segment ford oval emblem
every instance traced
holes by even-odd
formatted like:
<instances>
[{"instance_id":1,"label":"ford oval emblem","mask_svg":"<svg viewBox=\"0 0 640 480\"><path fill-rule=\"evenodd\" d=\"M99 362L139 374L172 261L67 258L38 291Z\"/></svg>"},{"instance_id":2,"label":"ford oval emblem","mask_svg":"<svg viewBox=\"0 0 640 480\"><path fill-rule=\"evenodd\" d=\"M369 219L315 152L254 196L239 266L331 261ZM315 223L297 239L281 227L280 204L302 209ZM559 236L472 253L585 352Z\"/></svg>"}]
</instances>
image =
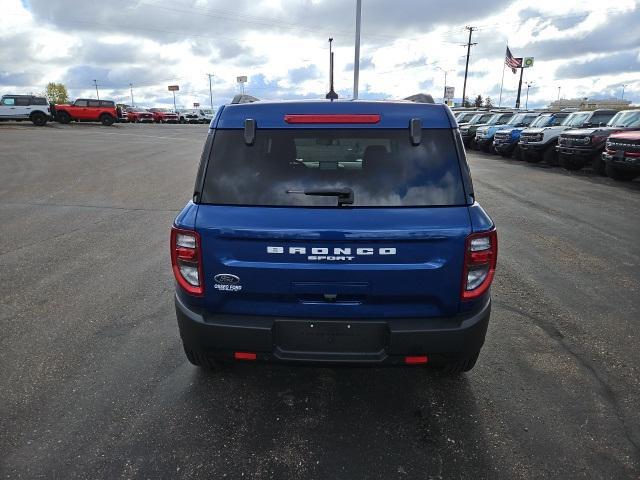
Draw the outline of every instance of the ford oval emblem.
<instances>
[{"instance_id":1,"label":"ford oval emblem","mask_svg":"<svg viewBox=\"0 0 640 480\"><path fill-rule=\"evenodd\" d=\"M239 283L240 279L238 276L230 274L222 273L224 274L218 274L214 276L214 281L219 284L230 285L234 285L238 283Z\"/></svg>"}]
</instances>

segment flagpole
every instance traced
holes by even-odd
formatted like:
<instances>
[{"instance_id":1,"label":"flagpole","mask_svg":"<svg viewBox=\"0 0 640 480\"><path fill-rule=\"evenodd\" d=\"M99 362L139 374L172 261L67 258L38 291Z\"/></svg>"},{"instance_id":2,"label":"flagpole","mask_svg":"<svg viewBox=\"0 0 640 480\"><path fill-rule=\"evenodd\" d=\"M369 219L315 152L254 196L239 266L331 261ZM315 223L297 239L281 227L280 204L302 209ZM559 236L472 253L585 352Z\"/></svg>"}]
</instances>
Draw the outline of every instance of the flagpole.
<instances>
[{"instance_id":1,"label":"flagpole","mask_svg":"<svg viewBox=\"0 0 640 480\"><path fill-rule=\"evenodd\" d=\"M501 85L500 92L499 103L498 107L501 107L501 103L503 90L504 79L505 69L505 64L503 60L503 69Z\"/></svg>"}]
</instances>

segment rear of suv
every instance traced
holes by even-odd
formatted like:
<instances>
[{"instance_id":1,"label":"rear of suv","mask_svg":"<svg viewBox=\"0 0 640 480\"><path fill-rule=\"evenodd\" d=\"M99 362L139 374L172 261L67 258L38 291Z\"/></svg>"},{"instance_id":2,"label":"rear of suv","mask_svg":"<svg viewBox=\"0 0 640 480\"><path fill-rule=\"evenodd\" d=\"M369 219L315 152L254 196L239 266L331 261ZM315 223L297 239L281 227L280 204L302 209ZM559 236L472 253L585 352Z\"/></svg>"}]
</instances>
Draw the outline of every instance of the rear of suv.
<instances>
[{"instance_id":1,"label":"rear of suv","mask_svg":"<svg viewBox=\"0 0 640 480\"><path fill-rule=\"evenodd\" d=\"M44 126L50 118L50 109L49 104L46 98L30 95L3 95L0 101L0 120L14 120L18 121L29 120L36 126Z\"/></svg>"},{"instance_id":2,"label":"rear of suv","mask_svg":"<svg viewBox=\"0 0 640 480\"><path fill-rule=\"evenodd\" d=\"M217 360L260 360L299 363L379 364L430 364L456 374L473 368L485 338L490 312L490 289L497 260L497 235L493 222L476 200L458 126L447 106L401 102L312 102L263 102L221 106L210 126L197 176L193 198L176 218L171 233L171 259L176 282L175 306L180 333L188 360L195 365L213 367Z\"/></svg>"}]
</instances>

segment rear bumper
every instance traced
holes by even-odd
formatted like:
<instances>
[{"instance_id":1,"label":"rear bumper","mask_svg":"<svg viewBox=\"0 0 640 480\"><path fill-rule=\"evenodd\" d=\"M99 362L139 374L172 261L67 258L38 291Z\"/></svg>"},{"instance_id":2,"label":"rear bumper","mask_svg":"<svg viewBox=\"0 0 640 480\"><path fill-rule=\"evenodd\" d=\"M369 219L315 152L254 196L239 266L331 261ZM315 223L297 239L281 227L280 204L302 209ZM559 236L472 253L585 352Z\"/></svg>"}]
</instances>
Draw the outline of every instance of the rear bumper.
<instances>
[{"instance_id":1,"label":"rear bumper","mask_svg":"<svg viewBox=\"0 0 640 480\"><path fill-rule=\"evenodd\" d=\"M451 318L398 318L329 320L317 319L300 319L219 314L208 315L189 309L176 295L175 302L176 312L181 338L191 349L199 350L218 357L232 357L234 352L256 352L258 360L309 363L402 364L405 356L427 355L431 364L453 358L469 356L480 350L484 342L490 316L491 304L489 296L479 311Z\"/></svg>"}]
</instances>

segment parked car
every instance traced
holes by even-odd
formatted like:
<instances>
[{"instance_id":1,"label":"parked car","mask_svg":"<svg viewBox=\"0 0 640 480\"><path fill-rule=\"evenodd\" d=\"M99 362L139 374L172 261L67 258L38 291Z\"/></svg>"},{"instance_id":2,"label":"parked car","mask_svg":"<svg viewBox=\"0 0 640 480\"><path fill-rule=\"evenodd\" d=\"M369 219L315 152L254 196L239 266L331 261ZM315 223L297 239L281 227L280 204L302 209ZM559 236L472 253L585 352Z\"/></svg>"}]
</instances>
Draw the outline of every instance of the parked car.
<instances>
[{"instance_id":1,"label":"parked car","mask_svg":"<svg viewBox=\"0 0 640 480\"><path fill-rule=\"evenodd\" d=\"M146 109L139 107L132 107L127 110L128 121L131 123L154 123L154 114Z\"/></svg>"},{"instance_id":2,"label":"parked car","mask_svg":"<svg viewBox=\"0 0 640 480\"><path fill-rule=\"evenodd\" d=\"M632 180L640 175L640 130L633 130L619 133L614 133L608 137L602 159L605 165L605 171L608 176L616 180L623 181L628 181Z\"/></svg>"},{"instance_id":3,"label":"parked car","mask_svg":"<svg viewBox=\"0 0 640 480\"><path fill-rule=\"evenodd\" d=\"M45 97L29 95L3 95L0 100L0 120L4 121L11 120L21 121L26 120L30 120L35 126L44 126L50 118L50 105Z\"/></svg>"},{"instance_id":4,"label":"parked car","mask_svg":"<svg viewBox=\"0 0 640 480\"><path fill-rule=\"evenodd\" d=\"M205 118L205 123L210 123L213 118L215 113L214 110L210 109L201 109L202 112Z\"/></svg>"},{"instance_id":5,"label":"parked car","mask_svg":"<svg viewBox=\"0 0 640 480\"><path fill-rule=\"evenodd\" d=\"M455 120L446 105L425 103L312 101L233 104L221 107L210 129L202 155L193 198L176 217L171 234L171 260L176 281L175 304L179 329L187 359L196 366L215 367L217 360L339 363L368 365L389 364L441 366L453 374L473 368L484 340L490 314L490 290L497 259L496 226L474 198L473 185Z\"/></svg>"},{"instance_id":6,"label":"parked car","mask_svg":"<svg viewBox=\"0 0 640 480\"><path fill-rule=\"evenodd\" d=\"M149 110L153 115L153 120L157 123L179 123L179 115L173 111L169 109L163 108L150 108Z\"/></svg>"},{"instance_id":7,"label":"parked car","mask_svg":"<svg viewBox=\"0 0 640 480\"><path fill-rule=\"evenodd\" d=\"M466 111L462 112L459 112L455 114L456 122L457 120L458 125L464 124L470 121L478 112L476 111Z\"/></svg>"},{"instance_id":8,"label":"parked car","mask_svg":"<svg viewBox=\"0 0 640 480\"><path fill-rule=\"evenodd\" d=\"M55 105L55 118L59 123L67 124L72 121L85 122L99 122L106 126L112 126L118 117L116 107L114 101L104 100L78 99L72 104L59 104Z\"/></svg>"},{"instance_id":9,"label":"parked car","mask_svg":"<svg viewBox=\"0 0 640 480\"><path fill-rule=\"evenodd\" d=\"M584 129L570 130L560 135L558 147L560 165L567 170L579 170L590 163L596 173L605 175L605 165L602 159L602 154L607 139L612 133L632 129L638 129L640 125L640 110L624 110L615 114L605 126Z\"/></svg>"},{"instance_id":10,"label":"parked car","mask_svg":"<svg viewBox=\"0 0 640 480\"><path fill-rule=\"evenodd\" d=\"M503 125L508 121L512 113L508 112L497 112L493 112L479 113L468 122L460 127L460 132L465 146L472 149L478 148L475 139L477 129L480 127L495 125Z\"/></svg>"},{"instance_id":11,"label":"parked car","mask_svg":"<svg viewBox=\"0 0 640 480\"><path fill-rule=\"evenodd\" d=\"M198 109L186 109L178 111L179 115L180 123L208 123L205 115L202 110Z\"/></svg>"},{"instance_id":12,"label":"parked car","mask_svg":"<svg viewBox=\"0 0 640 480\"><path fill-rule=\"evenodd\" d=\"M514 126L522 120L524 113L510 112L501 114L499 115L503 115L502 120L507 120L503 123L497 123L480 127L476 131L476 143L480 149L486 152L491 152L496 153L493 149L493 138L497 131L501 130L507 126Z\"/></svg>"},{"instance_id":13,"label":"parked car","mask_svg":"<svg viewBox=\"0 0 640 480\"><path fill-rule=\"evenodd\" d=\"M493 145L495 152L504 157L511 157L513 154L517 159L521 159L519 145L519 141L522 130L530 125L538 119L540 115L539 113L524 113L513 116L504 127L496 131L494 135Z\"/></svg>"},{"instance_id":14,"label":"parked car","mask_svg":"<svg viewBox=\"0 0 640 480\"><path fill-rule=\"evenodd\" d=\"M588 126L590 122L590 118L594 117L596 111L586 111L570 112L564 111L553 114L554 118L546 125L542 126L532 126L522 131L519 146L523 154L523 158L530 163L536 163L543 160L550 165L558 165L558 154L556 150L558 139L561 133L572 128L580 128Z\"/></svg>"},{"instance_id":15,"label":"parked car","mask_svg":"<svg viewBox=\"0 0 640 480\"><path fill-rule=\"evenodd\" d=\"M132 107L128 106L130 105L122 104L116 104L117 118L116 122L121 123L127 123L128 121L128 115L127 110Z\"/></svg>"}]
</instances>

